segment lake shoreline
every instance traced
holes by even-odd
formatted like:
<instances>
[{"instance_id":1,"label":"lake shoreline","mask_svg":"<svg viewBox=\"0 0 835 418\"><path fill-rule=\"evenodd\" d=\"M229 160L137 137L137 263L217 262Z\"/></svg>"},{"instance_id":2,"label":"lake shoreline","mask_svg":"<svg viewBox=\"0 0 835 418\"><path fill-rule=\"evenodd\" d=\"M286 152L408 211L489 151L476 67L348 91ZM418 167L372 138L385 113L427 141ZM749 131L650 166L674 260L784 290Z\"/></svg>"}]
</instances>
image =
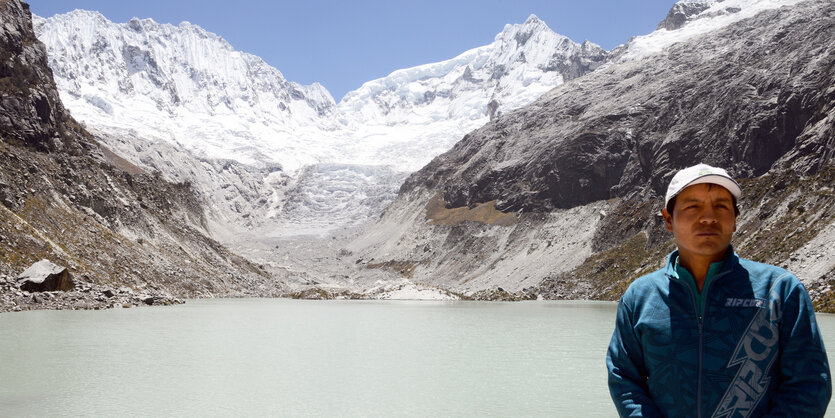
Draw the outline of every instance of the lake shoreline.
<instances>
[{"instance_id":1,"label":"lake shoreline","mask_svg":"<svg viewBox=\"0 0 835 418\"><path fill-rule=\"evenodd\" d=\"M169 294L153 290L143 291L138 292L127 287L120 287L106 286L80 281L76 278L77 283L74 289L69 291L55 291L33 292L21 290L17 280L10 276L0 275L0 313L36 310L97 310L119 308L128 308L142 306L166 306L186 303L184 299L175 297Z\"/></svg>"},{"instance_id":2,"label":"lake shoreline","mask_svg":"<svg viewBox=\"0 0 835 418\"><path fill-rule=\"evenodd\" d=\"M99 310L148 306L167 306L187 303L185 299L224 299L257 298L311 300L398 300L514 302L525 301L545 300L531 288L513 292L500 288L486 289L467 295L432 286L424 286L416 289L413 283L382 286L362 292L345 289L324 289L316 286L299 289L277 296L266 294L262 295L216 294L207 296L195 295L180 297L152 289L135 290L124 286L118 287L102 285L74 278L76 285L74 289L69 291L54 291L32 292L20 289L18 280L10 276L0 275L0 313L39 310ZM583 302L587 299L576 299Z\"/></svg>"},{"instance_id":3,"label":"lake shoreline","mask_svg":"<svg viewBox=\"0 0 835 418\"><path fill-rule=\"evenodd\" d=\"M138 291L124 286L118 288L81 281L70 291L29 292L20 289L18 281L12 277L0 274L0 314L10 312L64 310L101 310L155 306L168 306L185 304L189 298L193 300L224 299L268 299L350 301L461 301L484 302L521 302L552 301L575 302L618 302L609 300L595 299L544 298L540 295L528 289L517 292L509 292L501 288L483 290L470 295L465 295L446 291L452 298L391 297L392 293L390 287L386 292L380 291L363 293L349 291L344 289L337 291L313 287L286 293L278 296L266 295L217 294L206 296L197 295L186 297L180 297L151 289ZM821 310L815 313L826 313Z\"/></svg>"}]
</instances>

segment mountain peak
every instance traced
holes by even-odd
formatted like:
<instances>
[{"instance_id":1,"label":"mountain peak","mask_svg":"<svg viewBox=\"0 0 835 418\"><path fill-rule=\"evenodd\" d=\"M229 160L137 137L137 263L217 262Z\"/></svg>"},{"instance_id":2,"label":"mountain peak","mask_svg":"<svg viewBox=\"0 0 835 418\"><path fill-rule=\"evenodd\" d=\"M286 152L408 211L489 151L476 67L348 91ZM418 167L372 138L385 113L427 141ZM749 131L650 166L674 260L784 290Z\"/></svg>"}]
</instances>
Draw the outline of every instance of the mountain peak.
<instances>
[{"instance_id":1,"label":"mountain peak","mask_svg":"<svg viewBox=\"0 0 835 418\"><path fill-rule=\"evenodd\" d=\"M693 17L710 8L713 3L712 1L702 1L691 0L687 1L679 1L672 6L664 20L658 24L657 29L675 30L681 28L685 24Z\"/></svg>"},{"instance_id":2,"label":"mountain peak","mask_svg":"<svg viewBox=\"0 0 835 418\"><path fill-rule=\"evenodd\" d=\"M545 22L539 18L535 14L531 14L522 24L506 25L505 27L505 31L514 29L518 32L522 32L533 33L545 31L552 31Z\"/></svg>"},{"instance_id":3,"label":"mountain peak","mask_svg":"<svg viewBox=\"0 0 835 418\"><path fill-rule=\"evenodd\" d=\"M532 13L522 24L506 24L502 32L496 35L495 40L502 42L514 41L518 45L525 45L529 39L541 33L550 34L561 36L552 31L544 21L540 19Z\"/></svg>"},{"instance_id":4,"label":"mountain peak","mask_svg":"<svg viewBox=\"0 0 835 418\"><path fill-rule=\"evenodd\" d=\"M534 14L531 14L525 21L522 25L538 25L545 22L540 19Z\"/></svg>"},{"instance_id":5,"label":"mountain peak","mask_svg":"<svg viewBox=\"0 0 835 418\"><path fill-rule=\"evenodd\" d=\"M136 17L132 17L126 24L127 27L134 31L140 32L143 31L152 30L160 26L157 22L150 18L140 19Z\"/></svg>"},{"instance_id":6,"label":"mountain peak","mask_svg":"<svg viewBox=\"0 0 835 418\"><path fill-rule=\"evenodd\" d=\"M59 18L75 20L79 19L91 21L96 22L109 22L106 17L101 14L100 12L96 11L81 9L77 9L61 14L57 14L53 17Z\"/></svg>"}]
</instances>

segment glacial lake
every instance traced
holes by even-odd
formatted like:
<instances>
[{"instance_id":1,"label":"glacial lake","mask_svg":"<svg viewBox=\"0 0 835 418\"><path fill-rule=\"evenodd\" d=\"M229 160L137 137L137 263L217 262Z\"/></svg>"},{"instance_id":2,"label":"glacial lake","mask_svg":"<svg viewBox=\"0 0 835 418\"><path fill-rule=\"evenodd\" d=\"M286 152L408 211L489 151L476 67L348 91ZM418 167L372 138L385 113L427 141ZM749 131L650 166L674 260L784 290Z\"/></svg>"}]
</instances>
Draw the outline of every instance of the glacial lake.
<instances>
[{"instance_id":1,"label":"glacial lake","mask_svg":"<svg viewBox=\"0 0 835 418\"><path fill-rule=\"evenodd\" d=\"M616 304L608 302L530 302L508 303L411 301L308 301L273 299L230 299L222 300L189 300L186 305L101 311L41 311L0 314L0 415L17 417L72 416L161 416L460 417L509 416L616 417L606 384L605 352L613 327ZM827 347L835 347L835 315L817 314Z\"/></svg>"}]
</instances>

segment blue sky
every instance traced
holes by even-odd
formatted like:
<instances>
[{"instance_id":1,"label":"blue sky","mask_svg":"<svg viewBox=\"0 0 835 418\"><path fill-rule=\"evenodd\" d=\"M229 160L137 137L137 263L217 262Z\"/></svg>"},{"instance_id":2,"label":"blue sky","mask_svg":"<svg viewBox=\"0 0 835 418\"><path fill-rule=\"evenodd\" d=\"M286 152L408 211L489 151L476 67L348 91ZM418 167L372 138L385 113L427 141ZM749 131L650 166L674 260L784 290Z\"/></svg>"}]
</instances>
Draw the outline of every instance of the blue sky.
<instances>
[{"instance_id":1,"label":"blue sky","mask_svg":"<svg viewBox=\"0 0 835 418\"><path fill-rule=\"evenodd\" d=\"M384 76L398 69L449 59L471 48L489 44L506 23L521 23L531 14L535 14L553 30L578 42L589 40L609 49L625 42L632 36L650 33L667 14L675 0L572 0L516 0L512 1L398 0L338 1L304 0L299 1L239 0L166 1L154 0L132 1L96 0L30 0L31 12L44 17L77 9L97 10L113 22L124 22L133 17L151 18L158 22L176 24L187 20L221 36L239 50L257 55L282 72L287 79L304 84L320 81L338 101L348 91L358 88L364 82Z\"/></svg>"}]
</instances>

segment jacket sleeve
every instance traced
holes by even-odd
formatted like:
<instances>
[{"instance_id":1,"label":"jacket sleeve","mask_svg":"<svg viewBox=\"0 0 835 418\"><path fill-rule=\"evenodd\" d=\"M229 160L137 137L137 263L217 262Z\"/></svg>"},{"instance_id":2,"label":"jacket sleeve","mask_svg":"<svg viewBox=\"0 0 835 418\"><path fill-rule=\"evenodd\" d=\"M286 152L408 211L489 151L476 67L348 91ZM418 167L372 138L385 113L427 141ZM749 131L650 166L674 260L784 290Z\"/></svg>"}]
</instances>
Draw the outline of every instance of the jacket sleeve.
<instances>
[{"instance_id":1,"label":"jacket sleeve","mask_svg":"<svg viewBox=\"0 0 835 418\"><path fill-rule=\"evenodd\" d=\"M771 398L769 416L786 416L823 417L831 396L831 377L826 353L816 320L812 302L804 286L799 282L791 289L782 309L782 323L780 332L781 350L778 366L779 379L776 395Z\"/></svg>"},{"instance_id":2,"label":"jacket sleeve","mask_svg":"<svg viewBox=\"0 0 835 418\"><path fill-rule=\"evenodd\" d=\"M627 304L623 299L619 302L615 329L607 353L608 381L609 390L618 412L621 417L660 417L661 414L648 392L647 377L642 349L638 338L635 332L633 321Z\"/></svg>"}]
</instances>

